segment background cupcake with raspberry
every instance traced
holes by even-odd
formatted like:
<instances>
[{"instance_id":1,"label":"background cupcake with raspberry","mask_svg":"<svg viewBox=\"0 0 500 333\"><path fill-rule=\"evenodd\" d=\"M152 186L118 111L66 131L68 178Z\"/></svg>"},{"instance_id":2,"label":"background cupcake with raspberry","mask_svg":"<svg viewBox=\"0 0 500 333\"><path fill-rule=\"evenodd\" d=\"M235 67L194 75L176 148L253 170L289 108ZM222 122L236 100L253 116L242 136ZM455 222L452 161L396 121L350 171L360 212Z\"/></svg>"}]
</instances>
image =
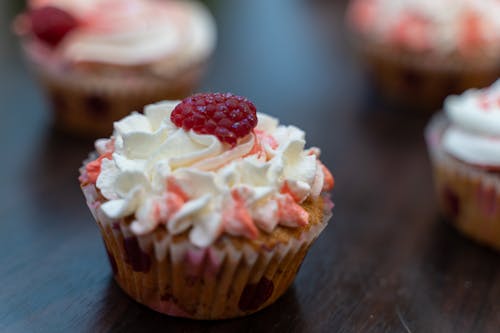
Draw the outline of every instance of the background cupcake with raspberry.
<instances>
[{"instance_id":1,"label":"background cupcake with raspberry","mask_svg":"<svg viewBox=\"0 0 500 333\"><path fill-rule=\"evenodd\" d=\"M447 95L460 93L469 88L489 86L500 76L500 2L493 0L476 1L472 0L350 0L347 16L347 20L366 66L378 89L387 100L398 106L431 110L439 108Z\"/></svg>"},{"instance_id":2,"label":"background cupcake with raspberry","mask_svg":"<svg viewBox=\"0 0 500 333\"><path fill-rule=\"evenodd\" d=\"M147 106L143 114L134 113L116 123L113 137L96 141L97 156L93 156L81 169L80 182L88 204L102 233L116 280L125 292L140 303L165 314L198 319L220 319L247 315L268 306L281 296L292 282L308 249L326 225L331 213L332 205L327 193L334 185L333 176L320 161L318 148L305 149L305 133L296 127L279 125L276 119L261 113L257 114L255 106L247 99L229 94L199 94L178 102L163 102Z\"/></svg>"},{"instance_id":3,"label":"background cupcake with raspberry","mask_svg":"<svg viewBox=\"0 0 500 333\"><path fill-rule=\"evenodd\" d=\"M189 1L134 0L31 0L27 10L16 19L14 26L22 41L23 49L39 78L55 111L55 124L61 129L70 133L88 136L102 136L110 134L113 122L149 103L159 100L182 98L190 94L197 85L215 45L216 33L212 16L200 3Z\"/></svg>"},{"instance_id":4,"label":"background cupcake with raspberry","mask_svg":"<svg viewBox=\"0 0 500 333\"><path fill-rule=\"evenodd\" d=\"M452 96L446 99L445 106L445 114L436 115L427 128L426 136L432 162L434 166L436 186L440 204L443 213L455 226L465 234L483 243L500 250L500 80L490 87L480 90L470 90L459 96Z\"/></svg>"}]
</instances>

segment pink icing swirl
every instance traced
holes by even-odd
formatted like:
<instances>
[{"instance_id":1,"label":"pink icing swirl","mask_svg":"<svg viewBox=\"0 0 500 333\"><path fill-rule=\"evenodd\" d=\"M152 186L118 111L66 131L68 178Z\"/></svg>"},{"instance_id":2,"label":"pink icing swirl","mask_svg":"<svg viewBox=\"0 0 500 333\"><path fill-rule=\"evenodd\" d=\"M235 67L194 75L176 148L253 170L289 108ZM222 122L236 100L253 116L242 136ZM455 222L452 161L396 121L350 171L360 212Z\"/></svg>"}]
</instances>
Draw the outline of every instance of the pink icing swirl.
<instances>
[{"instance_id":1,"label":"pink icing swirl","mask_svg":"<svg viewBox=\"0 0 500 333\"><path fill-rule=\"evenodd\" d=\"M54 6L66 11L79 20L79 26L67 35L57 50L57 54L61 55L65 60L76 62L98 62L125 65L136 65L168 59L177 63L194 63L206 58L213 50L215 43L215 24L209 12L201 4L189 1L129 0L32 0L29 8L37 8L47 6Z\"/></svg>"},{"instance_id":2,"label":"pink icing swirl","mask_svg":"<svg viewBox=\"0 0 500 333\"><path fill-rule=\"evenodd\" d=\"M307 225L309 221L309 213L300 205L309 198L316 199L323 193L332 189L334 181L329 171L319 160L319 148L305 149L305 133L296 127L279 125L277 120L263 114L258 114L259 123L254 132L239 140L235 147L221 142L213 135L202 135L176 127L170 120L170 114L178 102L164 102L146 107L144 115L135 113L115 123L113 152L110 157L109 140L99 140L95 146L101 157L87 165L87 172L98 173L95 185L107 200L99 208L105 217L112 221L132 216L131 231L137 235L147 234L159 227L165 227L173 236L189 230L189 239L196 246L205 247L211 244L223 233L254 239L262 232L272 232L278 225L295 228ZM95 163L99 164L99 170L93 167ZM92 177L81 177L90 181Z\"/></svg>"},{"instance_id":3,"label":"pink icing swirl","mask_svg":"<svg viewBox=\"0 0 500 333\"><path fill-rule=\"evenodd\" d=\"M487 50L494 54L500 49L498 45L500 41L500 2L496 0L437 0L351 0L348 11L348 21L357 31L378 41L392 44L402 48L417 52L429 51L447 54L458 52L464 56L468 56L477 53L477 49Z\"/></svg>"}]
</instances>

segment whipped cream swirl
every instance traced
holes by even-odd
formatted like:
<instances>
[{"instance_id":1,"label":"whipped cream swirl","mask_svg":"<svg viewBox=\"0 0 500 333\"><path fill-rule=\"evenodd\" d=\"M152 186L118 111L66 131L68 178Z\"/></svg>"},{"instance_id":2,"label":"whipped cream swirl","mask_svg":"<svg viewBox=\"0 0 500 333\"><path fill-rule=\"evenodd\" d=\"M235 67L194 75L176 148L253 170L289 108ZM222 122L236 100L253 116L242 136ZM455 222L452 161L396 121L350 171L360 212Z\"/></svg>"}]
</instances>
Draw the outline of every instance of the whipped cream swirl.
<instances>
[{"instance_id":1,"label":"whipped cream swirl","mask_svg":"<svg viewBox=\"0 0 500 333\"><path fill-rule=\"evenodd\" d=\"M451 96L446 99L445 104L445 111L451 121L452 125L445 132L443 138L443 146L446 151L457 158L471 164L489 167L496 167L500 166L500 80L488 88L479 90L475 89L469 90L459 96Z\"/></svg>"},{"instance_id":2,"label":"whipped cream swirl","mask_svg":"<svg viewBox=\"0 0 500 333\"><path fill-rule=\"evenodd\" d=\"M357 30L377 40L402 46L414 51L432 51L442 54L450 54L458 51L465 55L475 52L479 48L496 56L499 49L500 33L500 2L495 0L358 0L352 0L349 9L348 16L349 20Z\"/></svg>"},{"instance_id":3,"label":"whipped cream swirl","mask_svg":"<svg viewBox=\"0 0 500 333\"><path fill-rule=\"evenodd\" d=\"M79 27L68 34L58 49L63 58L73 62L94 62L121 65L141 65L152 62L159 62L156 66L160 75L164 67L179 66L179 63L191 64L203 61L212 53L215 43L216 30L214 21L208 10L199 3L191 1L131 0L34 0L29 4L33 8L50 5L61 8L77 18L80 23Z\"/></svg>"},{"instance_id":4,"label":"whipped cream swirl","mask_svg":"<svg viewBox=\"0 0 500 333\"><path fill-rule=\"evenodd\" d=\"M255 239L261 231L270 232L278 225L296 227L308 224L308 214L300 205L306 198L319 196L323 190L329 190L333 185L333 178L319 160L319 148L305 149L305 133L294 126L282 126L272 117L259 113L257 126L252 133L241 139L235 147L222 143L214 135L202 135L176 127L170 120L170 114L178 102L167 101L147 106L142 114L134 113L114 124L115 130L112 139L101 139L96 142L96 149L100 155L100 172L96 181L96 186L107 200L99 208L106 218L114 220L132 216L131 231L138 235L149 233L162 224L173 235L189 231L190 242L200 247L209 246L223 233ZM87 171L92 167L93 161L87 165Z\"/></svg>"}]
</instances>

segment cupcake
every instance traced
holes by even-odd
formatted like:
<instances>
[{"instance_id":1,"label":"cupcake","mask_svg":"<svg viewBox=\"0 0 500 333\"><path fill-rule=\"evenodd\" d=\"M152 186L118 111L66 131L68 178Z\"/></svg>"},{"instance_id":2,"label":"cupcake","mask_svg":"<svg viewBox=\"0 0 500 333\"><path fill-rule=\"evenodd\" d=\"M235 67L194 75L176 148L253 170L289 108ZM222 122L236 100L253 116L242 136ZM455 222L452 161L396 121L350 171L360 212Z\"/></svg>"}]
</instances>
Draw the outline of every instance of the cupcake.
<instances>
[{"instance_id":1,"label":"cupcake","mask_svg":"<svg viewBox=\"0 0 500 333\"><path fill-rule=\"evenodd\" d=\"M480 242L500 250L500 80L490 87L480 90L469 90L460 96L451 96L446 99L444 108L446 113L435 115L426 130L426 137L434 169L437 193L442 212L449 221L465 234Z\"/></svg>"},{"instance_id":2,"label":"cupcake","mask_svg":"<svg viewBox=\"0 0 500 333\"><path fill-rule=\"evenodd\" d=\"M15 20L14 29L21 38L23 50L39 79L53 108L56 127L71 134L94 137L108 136L113 122L146 105L159 100L184 98L193 91L214 48L216 35L213 19L208 10L199 3L188 1L132 0L30 0L28 9Z\"/></svg>"},{"instance_id":3,"label":"cupcake","mask_svg":"<svg viewBox=\"0 0 500 333\"><path fill-rule=\"evenodd\" d=\"M440 107L446 95L461 93L467 89L477 87L485 87L493 83L500 74L500 1L494 0L351 0L347 15L348 24L368 71L384 98L395 106L433 111Z\"/></svg>"},{"instance_id":4,"label":"cupcake","mask_svg":"<svg viewBox=\"0 0 500 333\"><path fill-rule=\"evenodd\" d=\"M297 127L279 125L276 119L256 111L255 106L247 99L229 94L195 94L181 102L168 101L146 106L143 114L134 113L115 123L113 137L96 141L96 153L84 163L79 180L88 205L101 231L116 281L127 294L137 301L155 310L169 315L197 319L221 319L247 315L270 305L285 292L292 282L310 246L327 224L333 206L327 194L334 184L332 175L319 159L319 148L305 149L305 133Z\"/></svg>"}]
</instances>

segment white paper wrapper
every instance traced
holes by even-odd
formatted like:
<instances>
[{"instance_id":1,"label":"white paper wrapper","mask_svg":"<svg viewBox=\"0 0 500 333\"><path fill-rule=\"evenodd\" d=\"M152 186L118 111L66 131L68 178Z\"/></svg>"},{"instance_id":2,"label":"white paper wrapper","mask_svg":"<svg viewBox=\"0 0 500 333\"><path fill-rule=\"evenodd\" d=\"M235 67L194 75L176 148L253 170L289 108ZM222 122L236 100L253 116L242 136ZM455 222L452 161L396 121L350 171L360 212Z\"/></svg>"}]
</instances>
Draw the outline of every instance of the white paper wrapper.
<instances>
[{"instance_id":1,"label":"white paper wrapper","mask_svg":"<svg viewBox=\"0 0 500 333\"><path fill-rule=\"evenodd\" d=\"M153 234L138 237L132 234L124 221L108 221L99 211L99 199L94 185L87 185L82 188L89 207L102 233L115 278L124 291L137 301L155 310L169 315L197 319L222 319L243 316L257 311L271 304L285 292L292 282L310 246L326 226L331 215L329 207L325 208L321 219L298 235L285 241L272 244L239 241L229 236L206 248L199 248L190 243L187 237Z\"/></svg>"},{"instance_id":2,"label":"white paper wrapper","mask_svg":"<svg viewBox=\"0 0 500 333\"><path fill-rule=\"evenodd\" d=\"M431 121L427 128L425 133L431 160L434 168L434 174L436 189L442 213L460 230L465 234L483 243L500 250L500 174L487 171L475 166L469 165L454 158L444 151L441 142L442 135L449 125L447 117L443 114L437 114Z\"/></svg>"}]
</instances>

